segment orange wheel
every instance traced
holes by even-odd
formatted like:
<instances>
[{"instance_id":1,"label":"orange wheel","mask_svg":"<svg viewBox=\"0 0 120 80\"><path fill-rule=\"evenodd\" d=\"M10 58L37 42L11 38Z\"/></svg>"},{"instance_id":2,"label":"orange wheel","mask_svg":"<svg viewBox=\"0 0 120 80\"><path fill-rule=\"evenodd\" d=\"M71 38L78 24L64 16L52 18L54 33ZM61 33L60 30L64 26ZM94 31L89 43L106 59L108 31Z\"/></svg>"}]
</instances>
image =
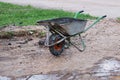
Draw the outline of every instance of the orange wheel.
<instances>
[{"instance_id":1,"label":"orange wheel","mask_svg":"<svg viewBox=\"0 0 120 80\"><path fill-rule=\"evenodd\" d=\"M65 41L63 41L55 45L49 47L50 52L55 56L58 56L62 53L64 49ZM50 44L52 44L60 40L61 39L63 38L61 36L56 34L53 34L51 35L49 40Z\"/></svg>"}]
</instances>

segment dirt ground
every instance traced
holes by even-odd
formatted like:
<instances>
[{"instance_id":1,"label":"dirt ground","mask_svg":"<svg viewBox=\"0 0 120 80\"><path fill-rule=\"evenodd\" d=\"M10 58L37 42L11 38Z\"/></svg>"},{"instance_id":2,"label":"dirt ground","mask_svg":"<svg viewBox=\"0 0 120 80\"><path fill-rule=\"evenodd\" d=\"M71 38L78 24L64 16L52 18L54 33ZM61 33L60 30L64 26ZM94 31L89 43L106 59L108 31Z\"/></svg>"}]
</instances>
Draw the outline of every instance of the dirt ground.
<instances>
[{"instance_id":1,"label":"dirt ground","mask_svg":"<svg viewBox=\"0 0 120 80\"><path fill-rule=\"evenodd\" d=\"M86 50L84 52L80 52L75 48L72 46L64 51L61 56L57 57L56 57L51 54L50 53L48 48L43 46L38 45L39 40L41 40L45 37L40 38L38 37L27 36L21 37L15 37L11 39L0 39L0 74L1 76L20 77L37 74L46 74L54 72L56 73L60 73L60 72L64 73L69 72L73 74L73 75L75 74L71 72L76 72L76 70L79 74L82 73L92 73L90 72L100 70L98 69L102 67L98 67L101 60L105 61L104 59L108 60L110 58L114 58L119 61L118 62L117 68L118 68L117 72L117 76L120 71L120 62L119 64L120 56L120 36L119 38L120 32L120 23L119 23L114 19L104 19L92 28L82 35L82 36L84 39L87 46ZM37 26L33 28L33 26L24 27L20 27L10 26L12 27L7 27L1 30L2 31L12 31L22 29L39 29L43 29L43 26ZM92 23L94 21L88 21L88 23L86 27ZM64 79L59 79L62 80L71 80L69 79L67 79L64 75ZM109 80L107 79L92 79L93 80ZM82 80L82 79L71 79L72 80ZM120 79L119 77L116 79L112 79L114 80L118 80ZM110 68L108 68L104 70L108 70ZM115 66L116 64L114 63L113 65ZM116 69L116 67L112 69ZM53 79L49 79L47 80L51 80ZM89 79L87 79L85 80L87 80L91 80ZM84 77L83 80L85 79L85 78ZM96 69L97 66L97 70Z\"/></svg>"},{"instance_id":2,"label":"dirt ground","mask_svg":"<svg viewBox=\"0 0 120 80\"><path fill-rule=\"evenodd\" d=\"M116 1L112 0L18 0L20 1L16 0L0 0L0 1L5 2L6 2L22 5L31 5L35 7L43 8L52 9L61 9L69 11L73 11L76 12L81 10L85 10L85 13L88 13L95 16L99 16L108 15L108 17L113 18L120 17L120 3L119 5L120 1L120 0L114 0Z\"/></svg>"}]
</instances>

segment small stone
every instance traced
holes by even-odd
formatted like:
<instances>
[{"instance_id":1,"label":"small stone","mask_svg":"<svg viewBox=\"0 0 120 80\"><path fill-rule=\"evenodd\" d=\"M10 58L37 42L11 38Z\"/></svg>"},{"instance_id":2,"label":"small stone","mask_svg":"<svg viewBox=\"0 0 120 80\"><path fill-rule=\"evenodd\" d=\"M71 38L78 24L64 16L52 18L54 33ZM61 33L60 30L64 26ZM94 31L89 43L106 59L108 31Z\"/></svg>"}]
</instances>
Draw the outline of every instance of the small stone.
<instances>
[{"instance_id":1,"label":"small stone","mask_svg":"<svg viewBox=\"0 0 120 80\"><path fill-rule=\"evenodd\" d=\"M26 40L24 41L17 42L20 44L25 44L29 42Z\"/></svg>"},{"instance_id":2,"label":"small stone","mask_svg":"<svg viewBox=\"0 0 120 80\"><path fill-rule=\"evenodd\" d=\"M32 38L28 38L28 41L32 41L33 39Z\"/></svg>"},{"instance_id":3,"label":"small stone","mask_svg":"<svg viewBox=\"0 0 120 80\"><path fill-rule=\"evenodd\" d=\"M8 45L13 45L10 43L8 43Z\"/></svg>"},{"instance_id":4,"label":"small stone","mask_svg":"<svg viewBox=\"0 0 120 80\"><path fill-rule=\"evenodd\" d=\"M32 50L30 51L34 51L36 50Z\"/></svg>"},{"instance_id":5,"label":"small stone","mask_svg":"<svg viewBox=\"0 0 120 80\"><path fill-rule=\"evenodd\" d=\"M29 34L31 34L31 35L35 32L30 31Z\"/></svg>"},{"instance_id":6,"label":"small stone","mask_svg":"<svg viewBox=\"0 0 120 80\"><path fill-rule=\"evenodd\" d=\"M22 62L19 63L22 64Z\"/></svg>"},{"instance_id":7,"label":"small stone","mask_svg":"<svg viewBox=\"0 0 120 80\"><path fill-rule=\"evenodd\" d=\"M37 43L40 45L44 45L45 41L41 41L41 40Z\"/></svg>"},{"instance_id":8,"label":"small stone","mask_svg":"<svg viewBox=\"0 0 120 80\"><path fill-rule=\"evenodd\" d=\"M21 48L20 44L18 47Z\"/></svg>"}]
</instances>

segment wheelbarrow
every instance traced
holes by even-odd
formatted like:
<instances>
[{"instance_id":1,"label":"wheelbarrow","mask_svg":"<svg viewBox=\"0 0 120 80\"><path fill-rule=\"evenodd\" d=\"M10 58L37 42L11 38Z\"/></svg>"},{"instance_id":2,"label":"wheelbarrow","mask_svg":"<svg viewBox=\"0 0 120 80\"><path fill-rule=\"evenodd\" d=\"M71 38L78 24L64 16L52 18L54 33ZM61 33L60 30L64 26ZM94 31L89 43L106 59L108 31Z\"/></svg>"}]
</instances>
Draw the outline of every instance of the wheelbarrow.
<instances>
[{"instance_id":1,"label":"wheelbarrow","mask_svg":"<svg viewBox=\"0 0 120 80\"><path fill-rule=\"evenodd\" d=\"M70 46L71 45L72 45L81 52L83 52L85 50L86 46L83 39L82 40L81 34L85 32L95 25L96 24L102 19L106 17L106 15L103 16L98 18L95 22L86 28L85 28L87 21L88 20L77 19L78 14L83 12L85 11L80 11L76 13L74 17L74 18L65 17L63 18L58 18L47 20L38 21L37 23L40 25L41 25L45 26L47 30L45 42L45 44L44 42L45 46L48 46L50 51L54 56L58 56L62 54L61 53L65 50L64 49ZM77 36L75 35L79 35L79 40L80 38L82 48L80 48L73 43L71 41L71 37Z\"/></svg>"}]
</instances>

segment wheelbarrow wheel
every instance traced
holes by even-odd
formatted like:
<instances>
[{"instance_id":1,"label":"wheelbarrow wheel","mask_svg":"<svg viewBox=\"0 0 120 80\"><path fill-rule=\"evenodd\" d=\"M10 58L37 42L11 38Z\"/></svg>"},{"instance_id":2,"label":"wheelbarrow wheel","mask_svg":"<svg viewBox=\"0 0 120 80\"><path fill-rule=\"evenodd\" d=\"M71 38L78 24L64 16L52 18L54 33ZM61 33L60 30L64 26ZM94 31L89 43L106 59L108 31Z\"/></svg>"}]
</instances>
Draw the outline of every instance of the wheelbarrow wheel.
<instances>
[{"instance_id":1,"label":"wheelbarrow wheel","mask_svg":"<svg viewBox=\"0 0 120 80\"><path fill-rule=\"evenodd\" d=\"M63 41L55 45L49 47L49 49L52 55L53 54L55 56L57 56L61 55L61 54L64 50L65 41ZM49 43L52 44L53 44L63 38L59 35L57 34L52 34L49 39Z\"/></svg>"}]
</instances>

